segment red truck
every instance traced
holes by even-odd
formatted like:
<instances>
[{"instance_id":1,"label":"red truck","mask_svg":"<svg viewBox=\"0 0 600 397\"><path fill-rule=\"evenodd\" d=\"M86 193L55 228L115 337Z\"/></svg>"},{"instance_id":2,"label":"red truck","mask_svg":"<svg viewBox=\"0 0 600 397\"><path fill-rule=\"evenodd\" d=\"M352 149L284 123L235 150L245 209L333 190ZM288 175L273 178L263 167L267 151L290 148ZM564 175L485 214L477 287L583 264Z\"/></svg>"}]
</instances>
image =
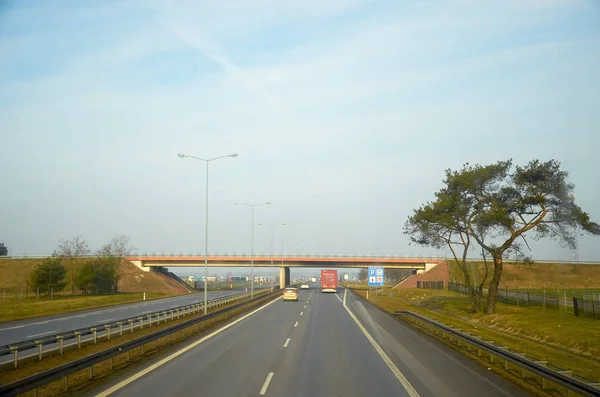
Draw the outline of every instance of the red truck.
<instances>
[{"instance_id":1,"label":"red truck","mask_svg":"<svg viewBox=\"0 0 600 397\"><path fill-rule=\"evenodd\" d=\"M321 272L321 292L332 292L336 293L337 291L338 275L337 270L331 270L327 269L326 271L324 268Z\"/></svg>"}]
</instances>

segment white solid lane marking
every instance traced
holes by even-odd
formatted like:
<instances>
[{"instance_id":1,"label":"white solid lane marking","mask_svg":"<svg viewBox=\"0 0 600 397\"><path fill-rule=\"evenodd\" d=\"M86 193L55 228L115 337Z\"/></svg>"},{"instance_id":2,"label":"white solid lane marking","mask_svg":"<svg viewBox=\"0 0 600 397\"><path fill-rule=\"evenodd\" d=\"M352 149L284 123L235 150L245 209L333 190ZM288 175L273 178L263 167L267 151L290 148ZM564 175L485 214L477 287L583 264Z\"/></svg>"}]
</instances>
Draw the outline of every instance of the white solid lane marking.
<instances>
[{"instance_id":1,"label":"white solid lane marking","mask_svg":"<svg viewBox=\"0 0 600 397\"><path fill-rule=\"evenodd\" d=\"M418 393L410 383L385 352L377 343L373 337L369 333L360 322L356 316L352 313L348 307L344 303L344 307L351 317L368 340L396 377L401 384L404 389L406 390L410 397L420 397Z\"/></svg>"},{"instance_id":2,"label":"white solid lane marking","mask_svg":"<svg viewBox=\"0 0 600 397\"><path fill-rule=\"evenodd\" d=\"M54 333L56 333L56 331L54 330L50 331L37 334L27 336L27 337L25 338L30 339L37 337Z\"/></svg>"},{"instance_id":3,"label":"white solid lane marking","mask_svg":"<svg viewBox=\"0 0 600 397\"><path fill-rule=\"evenodd\" d=\"M98 323L105 323L116 320L116 318L109 318L111 319L106 319L98 321Z\"/></svg>"},{"instance_id":4,"label":"white solid lane marking","mask_svg":"<svg viewBox=\"0 0 600 397\"><path fill-rule=\"evenodd\" d=\"M303 312L301 312L300 314L302 317L303 313Z\"/></svg>"},{"instance_id":5,"label":"white solid lane marking","mask_svg":"<svg viewBox=\"0 0 600 397\"><path fill-rule=\"evenodd\" d=\"M19 326L8 327L6 328L0 329L0 332L13 329L17 329L25 327L27 325L21 325Z\"/></svg>"},{"instance_id":6,"label":"white solid lane marking","mask_svg":"<svg viewBox=\"0 0 600 397\"><path fill-rule=\"evenodd\" d=\"M297 327L298 323L297 321L294 325L294 327Z\"/></svg>"},{"instance_id":7,"label":"white solid lane marking","mask_svg":"<svg viewBox=\"0 0 600 397\"><path fill-rule=\"evenodd\" d=\"M287 347L289 343L291 338L287 338L286 341L283 346L285 348Z\"/></svg>"},{"instance_id":8,"label":"white solid lane marking","mask_svg":"<svg viewBox=\"0 0 600 397\"><path fill-rule=\"evenodd\" d=\"M157 368L163 365L177 357L194 348L209 339L249 317L281 299L283 297L279 297L258 308L253 311L226 325L221 328L216 330L197 341L189 345L161 360L126 379L106 390L96 395L96 397L106 397L119 390L138 379Z\"/></svg>"},{"instance_id":9,"label":"white solid lane marking","mask_svg":"<svg viewBox=\"0 0 600 397\"><path fill-rule=\"evenodd\" d=\"M346 306L346 299L347 291L345 288L344 291L343 305Z\"/></svg>"},{"instance_id":10,"label":"white solid lane marking","mask_svg":"<svg viewBox=\"0 0 600 397\"><path fill-rule=\"evenodd\" d=\"M337 294L335 295L338 300L343 303L342 301Z\"/></svg>"},{"instance_id":11,"label":"white solid lane marking","mask_svg":"<svg viewBox=\"0 0 600 397\"><path fill-rule=\"evenodd\" d=\"M273 372L270 372L267 377L259 393L261 395L265 395L266 392L272 378L274 374Z\"/></svg>"},{"instance_id":12,"label":"white solid lane marking","mask_svg":"<svg viewBox=\"0 0 600 397\"><path fill-rule=\"evenodd\" d=\"M142 314L146 314L152 312L151 310L147 310L149 311L144 311L140 313Z\"/></svg>"}]
</instances>

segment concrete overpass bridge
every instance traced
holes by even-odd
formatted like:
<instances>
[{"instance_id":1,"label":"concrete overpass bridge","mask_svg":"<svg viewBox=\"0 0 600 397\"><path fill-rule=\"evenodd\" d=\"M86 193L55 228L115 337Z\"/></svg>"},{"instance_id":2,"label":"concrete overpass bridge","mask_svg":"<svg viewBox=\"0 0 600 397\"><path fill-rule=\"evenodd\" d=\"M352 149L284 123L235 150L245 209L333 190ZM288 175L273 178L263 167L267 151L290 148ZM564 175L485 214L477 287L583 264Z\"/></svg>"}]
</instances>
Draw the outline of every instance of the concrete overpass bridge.
<instances>
[{"instance_id":1,"label":"concrete overpass bridge","mask_svg":"<svg viewBox=\"0 0 600 397\"><path fill-rule=\"evenodd\" d=\"M290 267L317 268L363 268L371 266L380 266L390 269L411 269L419 271L424 271L443 261L441 258L427 257L387 256L366 256L319 254L289 254L284 256L258 253L253 256L255 267L268 267L275 266L280 267L280 286L283 288L290 283ZM198 253L189 254L185 253L137 253L126 258L143 271L150 271L154 268L165 267L200 267L205 265L205 255ZM249 253L238 254L230 253L208 254L208 267L251 267L252 257Z\"/></svg>"}]
</instances>

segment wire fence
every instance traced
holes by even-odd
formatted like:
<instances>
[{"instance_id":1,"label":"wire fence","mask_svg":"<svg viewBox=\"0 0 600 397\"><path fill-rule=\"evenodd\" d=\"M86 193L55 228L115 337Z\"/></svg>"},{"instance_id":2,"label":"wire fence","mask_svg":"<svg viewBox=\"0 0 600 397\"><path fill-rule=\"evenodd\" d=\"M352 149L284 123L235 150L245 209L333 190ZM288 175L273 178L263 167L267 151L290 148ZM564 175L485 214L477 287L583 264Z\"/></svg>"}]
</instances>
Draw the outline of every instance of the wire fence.
<instances>
[{"instance_id":1,"label":"wire fence","mask_svg":"<svg viewBox=\"0 0 600 397\"><path fill-rule=\"evenodd\" d=\"M417 288L443 290L445 289L445 282L443 281L417 281Z\"/></svg>"},{"instance_id":2,"label":"wire fence","mask_svg":"<svg viewBox=\"0 0 600 397\"><path fill-rule=\"evenodd\" d=\"M505 287L498 290L497 301L507 304L532 307L540 307L544 310L549 310L567 313L572 313L577 316L596 319L600 319L600 294L596 290L571 288L567 289L533 289L516 287L512 288ZM448 290L468 296L468 288L463 284L452 282L448 282ZM431 281L429 282L422 282L421 286L417 285L418 288L436 289L444 289L438 287L444 281ZM488 289L483 289L484 295L487 295Z\"/></svg>"}]
</instances>

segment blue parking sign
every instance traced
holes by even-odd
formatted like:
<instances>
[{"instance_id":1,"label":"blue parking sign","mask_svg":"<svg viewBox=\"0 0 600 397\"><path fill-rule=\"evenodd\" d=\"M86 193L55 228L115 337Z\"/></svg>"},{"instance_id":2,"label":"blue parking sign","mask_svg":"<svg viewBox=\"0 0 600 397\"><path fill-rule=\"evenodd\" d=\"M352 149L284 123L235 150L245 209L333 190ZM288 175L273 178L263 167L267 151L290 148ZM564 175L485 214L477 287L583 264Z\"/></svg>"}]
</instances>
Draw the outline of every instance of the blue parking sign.
<instances>
[{"instance_id":1,"label":"blue parking sign","mask_svg":"<svg viewBox=\"0 0 600 397\"><path fill-rule=\"evenodd\" d=\"M384 286L384 268L382 267L369 267L368 270L368 285L371 286Z\"/></svg>"}]
</instances>

